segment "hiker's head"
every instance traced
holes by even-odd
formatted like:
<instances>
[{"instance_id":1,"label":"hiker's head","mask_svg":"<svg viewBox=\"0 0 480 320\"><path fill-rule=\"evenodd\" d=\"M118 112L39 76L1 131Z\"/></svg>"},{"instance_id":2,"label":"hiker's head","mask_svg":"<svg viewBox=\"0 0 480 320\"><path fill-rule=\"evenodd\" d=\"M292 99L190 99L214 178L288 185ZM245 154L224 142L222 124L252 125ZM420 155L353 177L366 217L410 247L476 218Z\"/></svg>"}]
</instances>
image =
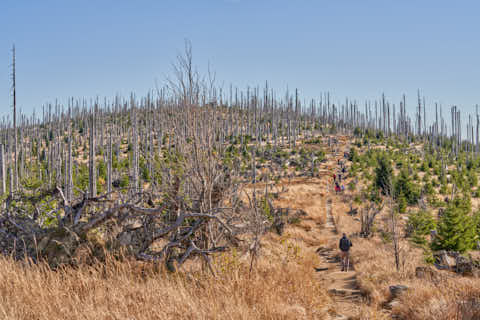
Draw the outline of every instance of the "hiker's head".
<instances>
[{"instance_id":1,"label":"hiker's head","mask_svg":"<svg viewBox=\"0 0 480 320\"><path fill-rule=\"evenodd\" d=\"M343 233L343 237L346 237L346 235L347 234Z\"/></svg>"}]
</instances>

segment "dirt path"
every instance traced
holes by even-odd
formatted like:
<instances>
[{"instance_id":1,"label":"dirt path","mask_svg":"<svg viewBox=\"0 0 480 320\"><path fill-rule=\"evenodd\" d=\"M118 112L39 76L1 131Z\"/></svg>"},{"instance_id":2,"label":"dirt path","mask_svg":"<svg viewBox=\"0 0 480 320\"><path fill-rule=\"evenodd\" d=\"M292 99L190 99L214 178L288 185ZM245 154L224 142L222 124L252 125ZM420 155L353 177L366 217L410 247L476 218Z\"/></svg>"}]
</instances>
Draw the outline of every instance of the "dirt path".
<instances>
[{"instance_id":1,"label":"dirt path","mask_svg":"<svg viewBox=\"0 0 480 320\"><path fill-rule=\"evenodd\" d=\"M339 315L335 313L331 315L333 319L340 319L344 317L352 315L358 312L358 303L361 302L361 292L358 288L356 279L357 277L354 266L351 262L348 272L341 272L341 261L338 250L338 243L340 236L337 232L333 215L332 216L333 205L337 198L332 196L333 192L330 187L327 195L326 206L326 222L323 228L319 232L328 239L327 246L318 248L317 252L320 258L320 265L316 270L319 275L319 280L326 285L335 302L338 306L335 310L341 311L344 315Z\"/></svg>"},{"instance_id":2,"label":"dirt path","mask_svg":"<svg viewBox=\"0 0 480 320\"><path fill-rule=\"evenodd\" d=\"M312 250L316 250L319 257L319 263L315 270L311 271L317 273L318 280L328 291L332 297L335 303L335 308L330 313L331 319L345 319L349 317L358 315L359 311L359 305L362 301L361 291L358 289L356 268L351 262L348 272L341 272L341 263L338 248L338 243L341 236L338 234L334 218L332 211L340 205L341 197L335 196L334 186L330 173L320 178L320 181L313 187L306 188L306 183L312 183L307 180L302 187L302 197L306 199L313 199L317 198L318 194L322 194L322 202L315 201L312 206L304 208L309 217L316 212L321 211L325 220L324 225L316 224L308 234L315 234L316 238L323 239L322 244L315 246L311 244ZM331 173L336 172L338 166L337 161L348 146L342 143L335 153L332 152L327 155L327 161L321 164L319 170ZM317 207L322 204L322 208Z\"/></svg>"},{"instance_id":3,"label":"dirt path","mask_svg":"<svg viewBox=\"0 0 480 320\"><path fill-rule=\"evenodd\" d=\"M298 223L289 226L286 230L287 237L298 244L302 249L316 254L317 259L314 263L315 268L311 270L320 285L327 289L335 304L329 311L330 319L346 319L360 315L360 309L363 302L361 292L358 288L355 267L351 262L349 272L342 272L338 248L338 243L341 235L337 233L334 216L338 216L336 210L344 210L343 198L335 194L332 174L336 172L338 168L337 160L343 157L343 152L349 147L347 142L341 141L335 152L331 151L326 153L326 161L320 164L318 177L297 177L288 182L282 182L286 187L288 191L281 194L274 204L277 207L297 209L303 210L306 214Z\"/></svg>"}]
</instances>

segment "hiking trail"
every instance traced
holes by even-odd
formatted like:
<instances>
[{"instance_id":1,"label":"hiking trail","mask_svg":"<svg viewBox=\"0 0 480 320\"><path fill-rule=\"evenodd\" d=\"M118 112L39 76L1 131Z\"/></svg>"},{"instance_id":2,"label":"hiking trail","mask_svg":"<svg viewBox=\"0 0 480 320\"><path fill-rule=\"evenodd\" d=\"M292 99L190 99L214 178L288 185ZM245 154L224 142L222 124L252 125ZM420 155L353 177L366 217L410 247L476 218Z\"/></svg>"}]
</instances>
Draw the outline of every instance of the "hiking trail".
<instances>
[{"instance_id":1,"label":"hiking trail","mask_svg":"<svg viewBox=\"0 0 480 320\"><path fill-rule=\"evenodd\" d=\"M306 243L309 250L314 250L318 256L318 263L312 271L322 286L326 288L333 300L335 307L329 313L331 319L346 319L352 316L357 316L363 299L362 294L357 285L357 274L351 258L348 272L342 272L340 254L338 245L341 235L337 229L335 218L336 207L345 201L343 194L337 194L334 190L335 185L332 180L333 173L339 171L338 160L343 158L343 152L348 150L348 142L342 141L337 150L330 150L326 155L326 161L320 163L318 177L297 180L288 186L290 190L284 199L288 199L295 207L300 208L307 213L299 227L304 229L300 237L302 241ZM309 220L318 221L319 218L324 222L312 224ZM351 251L355 251L355 240ZM341 157L337 152L341 150ZM344 183L347 183L344 176ZM297 231L296 235L301 232Z\"/></svg>"},{"instance_id":2,"label":"hiking trail","mask_svg":"<svg viewBox=\"0 0 480 320\"><path fill-rule=\"evenodd\" d=\"M329 292L337 305L342 305L338 308L344 313L345 309L347 314L354 313L357 308L357 303L361 303L362 297L361 291L358 288L357 281L357 277L352 260L350 263L348 271L341 271L341 260L339 254L338 243L340 238L332 212L336 201L342 200L333 193L333 184L326 194L326 204L325 208L326 214L326 223L320 233L328 238L327 246L318 248L317 252L320 258L320 264L317 269L319 280L326 285ZM340 319L344 316L339 316L335 314L333 319Z\"/></svg>"}]
</instances>

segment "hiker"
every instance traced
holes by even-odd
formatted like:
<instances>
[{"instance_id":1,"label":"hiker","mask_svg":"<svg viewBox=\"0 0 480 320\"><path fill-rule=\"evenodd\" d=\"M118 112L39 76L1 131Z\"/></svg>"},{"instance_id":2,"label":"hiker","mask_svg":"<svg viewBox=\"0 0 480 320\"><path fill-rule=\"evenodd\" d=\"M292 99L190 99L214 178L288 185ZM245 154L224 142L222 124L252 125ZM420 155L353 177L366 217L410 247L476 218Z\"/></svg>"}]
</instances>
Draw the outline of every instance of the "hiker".
<instances>
[{"instance_id":1,"label":"hiker","mask_svg":"<svg viewBox=\"0 0 480 320\"><path fill-rule=\"evenodd\" d=\"M340 191L340 187L337 181L335 184L335 191L337 195Z\"/></svg>"},{"instance_id":2,"label":"hiker","mask_svg":"<svg viewBox=\"0 0 480 320\"><path fill-rule=\"evenodd\" d=\"M333 181L337 180L336 179L336 174L333 174Z\"/></svg>"},{"instance_id":3,"label":"hiker","mask_svg":"<svg viewBox=\"0 0 480 320\"><path fill-rule=\"evenodd\" d=\"M345 189L344 185L341 185L341 191L343 194Z\"/></svg>"},{"instance_id":4,"label":"hiker","mask_svg":"<svg viewBox=\"0 0 480 320\"><path fill-rule=\"evenodd\" d=\"M339 242L340 254L342 266L342 271L348 271L349 263L349 253L350 247L352 247L353 246L351 242L347 237L345 233L343 233L343 235Z\"/></svg>"},{"instance_id":5,"label":"hiker","mask_svg":"<svg viewBox=\"0 0 480 320\"><path fill-rule=\"evenodd\" d=\"M342 175L340 174L338 174L338 182L341 183L342 177Z\"/></svg>"}]
</instances>

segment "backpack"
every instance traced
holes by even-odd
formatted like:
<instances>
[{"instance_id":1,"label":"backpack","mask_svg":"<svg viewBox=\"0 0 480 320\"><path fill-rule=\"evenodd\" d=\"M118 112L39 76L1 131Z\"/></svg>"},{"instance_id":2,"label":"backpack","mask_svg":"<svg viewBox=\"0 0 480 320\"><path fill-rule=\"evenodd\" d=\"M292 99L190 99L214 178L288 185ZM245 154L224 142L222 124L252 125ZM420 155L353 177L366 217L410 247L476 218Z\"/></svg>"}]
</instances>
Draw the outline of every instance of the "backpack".
<instances>
[{"instance_id":1,"label":"backpack","mask_svg":"<svg viewBox=\"0 0 480 320\"><path fill-rule=\"evenodd\" d=\"M342 237L340 241L340 249L343 251L348 251L352 245L349 239L345 237L345 238Z\"/></svg>"}]
</instances>

